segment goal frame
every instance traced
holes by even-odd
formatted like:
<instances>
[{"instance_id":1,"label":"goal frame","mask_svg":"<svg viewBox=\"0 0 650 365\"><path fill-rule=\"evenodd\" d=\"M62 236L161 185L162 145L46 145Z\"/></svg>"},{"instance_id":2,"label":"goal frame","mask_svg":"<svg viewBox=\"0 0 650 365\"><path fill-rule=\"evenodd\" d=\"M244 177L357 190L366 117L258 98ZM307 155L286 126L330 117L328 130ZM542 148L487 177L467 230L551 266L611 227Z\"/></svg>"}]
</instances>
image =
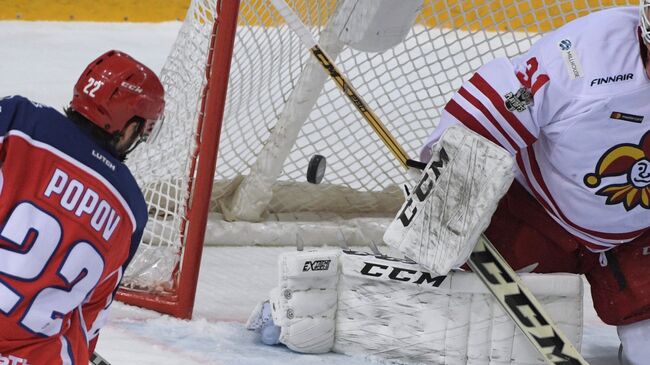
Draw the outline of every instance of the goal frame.
<instances>
[{"instance_id":1,"label":"goal frame","mask_svg":"<svg viewBox=\"0 0 650 365\"><path fill-rule=\"evenodd\" d=\"M197 146L192 155L191 177L188 186L190 194L182 230L186 232L179 265L182 269L176 268L173 286L173 294L152 293L121 288L115 298L124 303L150 309L184 319L188 319L192 317L207 221L210 199L216 167L217 155L226 100L230 70L239 11L240 0L217 0L214 20L205 70L207 82L203 90L198 123Z\"/></svg>"},{"instance_id":2,"label":"goal frame","mask_svg":"<svg viewBox=\"0 0 650 365\"><path fill-rule=\"evenodd\" d=\"M324 74L317 61L311 58L266 0L194 0L160 76L167 87L166 126L161 132L162 142L137 149L129 163L149 202L150 217L140 249L148 255L141 266L155 270L138 270L138 255L125 273L117 300L182 318L192 318L203 246L321 246L325 245L358 246L375 244L405 199L399 188L405 181L397 160L412 167L404 153L393 160L367 125ZM586 5L574 6L569 14L538 16L532 0L522 1L523 7L512 3L495 18L491 6L485 17L460 3L448 8L423 7L414 26L409 28L407 41L383 51L352 47L361 32L337 26L362 23L359 19L372 19L362 6L338 7L339 3L292 0L290 5L322 48L358 86L389 129L412 155L429 133L449 93L455 90L460 77L489 58L521 54L545 28L578 15ZM303 183L305 163L312 155L328 156L329 171L322 184ZM535 17L532 26L521 26L523 17ZM297 118L292 104L304 107ZM385 0L365 0L372 6ZM138 164L140 154L150 163ZM402 93L393 99L392 90Z\"/></svg>"}]
</instances>

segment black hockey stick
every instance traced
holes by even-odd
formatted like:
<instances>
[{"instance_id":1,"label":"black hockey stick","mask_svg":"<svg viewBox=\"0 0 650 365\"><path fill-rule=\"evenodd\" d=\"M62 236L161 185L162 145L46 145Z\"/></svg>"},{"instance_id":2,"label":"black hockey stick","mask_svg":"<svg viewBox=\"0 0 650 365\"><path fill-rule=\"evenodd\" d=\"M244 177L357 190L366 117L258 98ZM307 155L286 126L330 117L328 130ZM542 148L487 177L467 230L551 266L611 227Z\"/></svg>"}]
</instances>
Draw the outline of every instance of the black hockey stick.
<instances>
[{"instance_id":1,"label":"black hockey stick","mask_svg":"<svg viewBox=\"0 0 650 365\"><path fill-rule=\"evenodd\" d=\"M95 352L91 355L90 360L90 364L93 365L111 365L109 362L102 357L96 352Z\"/></svg>"},{"instance_id":2,"label":"black hockey stick","mask_svg":"<svg viewBox=\"0 0 650 365\"><path fill-rule=\"evenodd\" d=\"M555 324L539 302L484 235L481 236L468 261L469 266L478 275L507 313L549 365L588 365L581 355ZM310 32L284 0L271 0L276 9L315 57L378 135L393 154L408 171L409 159L407 154L349 82L314 39Z\"/></svg>"}]
</instances>

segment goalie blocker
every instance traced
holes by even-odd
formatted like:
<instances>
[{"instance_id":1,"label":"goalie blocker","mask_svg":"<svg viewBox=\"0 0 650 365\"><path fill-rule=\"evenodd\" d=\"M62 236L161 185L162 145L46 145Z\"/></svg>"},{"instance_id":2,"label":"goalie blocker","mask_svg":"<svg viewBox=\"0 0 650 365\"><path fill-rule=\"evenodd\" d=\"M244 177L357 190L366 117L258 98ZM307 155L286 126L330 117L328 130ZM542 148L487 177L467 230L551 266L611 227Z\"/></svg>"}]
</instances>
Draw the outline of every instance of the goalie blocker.
<instances>
[{"instance_id":1,"label":"goalie blocker","mask_svg":"<svg viewBox=\"0 0 650 365\"><path fill-rule=\"evenodd\" d=\"M384 235L384 241L427 269L440 275L445 275L453 268L458 267L466 262L480 235L487 227L501 197L506 193L514 178L512 157L507 151L462 125L454 125L446 130L440 139L432 148L432 157L423 171L421 179L398 213L396 218L389 226Z\"/></svg>"},{"instance_id":2,"label":"goalie blocker","mask_svg":"<svg viewBox=\"0 0 650 365\"><path fill-rule=\"evenodd\" d=\"M284 253L279 259L279 286L271 291L270 307L273 321L279 328L279 341L295 351L305 353L321 353L332 351L352 355L370 356L402 363L437 364L493 363L519 365L544 364L543 360L499 306L485 287L473 273L452 271L448 276L437 276L424 270L413 261L348 250L320 250ZM582 281L579 276L570 274L526 274L521 276L574 344L580 345L582 333ZM268 334L267 329L274 324L260 318L262 313L256 311L249 321L249 327ZM276 343L266 338L265 343Z\"/></svg>"}]
</instances>

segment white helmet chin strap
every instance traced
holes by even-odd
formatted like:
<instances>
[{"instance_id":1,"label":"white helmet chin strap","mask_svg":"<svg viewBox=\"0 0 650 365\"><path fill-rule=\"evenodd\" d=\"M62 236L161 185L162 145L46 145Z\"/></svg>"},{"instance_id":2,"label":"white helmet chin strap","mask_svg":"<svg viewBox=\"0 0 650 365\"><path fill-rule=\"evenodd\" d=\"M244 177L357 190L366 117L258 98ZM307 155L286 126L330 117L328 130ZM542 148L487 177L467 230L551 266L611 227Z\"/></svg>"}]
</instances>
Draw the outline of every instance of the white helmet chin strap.
<instances>
[{"instance_id":1,"label":"white helmet chin strap","mask_svg":"<svg viewBox=\"0 0 650 365\"><path fill-rule=\"evenodd\" d=\"M639 9L640 11L640 25L642 38L645 44L650 44L650 21L649 17L650 7L650 0L641 0Z\"/></svg>"}]
</instances>

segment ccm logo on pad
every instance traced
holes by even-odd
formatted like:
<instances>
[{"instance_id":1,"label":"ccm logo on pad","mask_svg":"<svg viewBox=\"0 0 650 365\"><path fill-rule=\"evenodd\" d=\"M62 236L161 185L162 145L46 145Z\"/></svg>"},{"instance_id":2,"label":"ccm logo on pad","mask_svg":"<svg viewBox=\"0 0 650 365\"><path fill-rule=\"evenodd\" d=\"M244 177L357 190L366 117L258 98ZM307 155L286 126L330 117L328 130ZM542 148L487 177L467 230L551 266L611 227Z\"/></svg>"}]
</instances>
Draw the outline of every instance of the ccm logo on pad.
<instances>
[{"instance_id":1,"label":"ccm logo on pad","mask_svg":"<svg viewBox=\"0 0 650 365\"><path fill-rule=\"evenodd\" d=\"M439 287L447 276L433 276L427 272L394 266L390 266L372 262L364 262L364 266L360 272L362 275L374 277L379 277L386 276L391 280L403 282L410 282L416 284L424 284L422 283L430 284L434 287Z\"/></svg>"}]
</instances>

